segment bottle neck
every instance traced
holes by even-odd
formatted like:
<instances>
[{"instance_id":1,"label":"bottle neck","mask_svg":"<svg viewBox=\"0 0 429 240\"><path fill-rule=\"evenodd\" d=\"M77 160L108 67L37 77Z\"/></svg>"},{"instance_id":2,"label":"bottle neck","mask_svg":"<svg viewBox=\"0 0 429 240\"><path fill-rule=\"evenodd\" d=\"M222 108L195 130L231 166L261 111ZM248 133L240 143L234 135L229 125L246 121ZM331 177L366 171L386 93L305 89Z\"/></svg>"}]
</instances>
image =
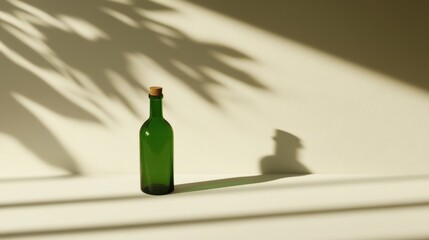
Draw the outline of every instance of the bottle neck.
<instances>
[{"instance_id":1,"label":"bottle neck","mask_svg":"<svg viewBox=\"0 0 429 240\"><path fill-rule=\"evenodd\" d=\"M150 100L150 118L163 118L162 107L162 96L149 96Z\"/></svg>"}]
</instances>

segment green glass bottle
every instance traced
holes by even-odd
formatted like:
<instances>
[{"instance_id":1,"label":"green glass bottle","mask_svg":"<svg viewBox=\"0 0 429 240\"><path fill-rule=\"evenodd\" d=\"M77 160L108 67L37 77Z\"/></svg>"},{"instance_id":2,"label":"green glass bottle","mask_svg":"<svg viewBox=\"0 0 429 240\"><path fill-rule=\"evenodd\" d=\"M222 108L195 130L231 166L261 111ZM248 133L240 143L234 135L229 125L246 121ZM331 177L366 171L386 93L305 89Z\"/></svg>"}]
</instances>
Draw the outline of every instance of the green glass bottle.
<instances>
[{"instance_id":1,"label":"green glass bottle","mask_svg":"<svg viewBox=\"0 0 429 240\"><path fill-rule=\"evenodd\" d=\"M173 163L173 131L171 125L163 118L162 109L162 100L163 96L161 87L150 87L149 95L150 101L150 117L142 126L139 133L140 143L140 172L141 190L145 193L153 195L162 195L170 193L174 190Z\"/></svg>"}]
</instances>

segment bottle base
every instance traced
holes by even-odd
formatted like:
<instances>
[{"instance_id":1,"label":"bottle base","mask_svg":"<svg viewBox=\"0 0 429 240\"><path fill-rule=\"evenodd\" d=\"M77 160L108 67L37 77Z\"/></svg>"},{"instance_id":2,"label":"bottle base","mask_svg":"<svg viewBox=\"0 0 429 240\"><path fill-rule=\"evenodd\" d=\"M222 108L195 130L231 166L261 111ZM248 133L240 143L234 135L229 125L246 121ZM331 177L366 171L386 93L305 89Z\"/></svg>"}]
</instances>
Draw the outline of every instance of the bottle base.
<instances>
[{"instance_id":1,"label":"bottle base","mask_svg":"<svg viewBox=\"0 0 429 240\"><path fill-rule=\"evenodd\" d=\"M167 185L161 184L151 184L153 185L149 185L143 188L142 189L143 192L147 194L154 195L165 195L170 193L173 192L174 188Z\"/></svg>"}]
</instances>

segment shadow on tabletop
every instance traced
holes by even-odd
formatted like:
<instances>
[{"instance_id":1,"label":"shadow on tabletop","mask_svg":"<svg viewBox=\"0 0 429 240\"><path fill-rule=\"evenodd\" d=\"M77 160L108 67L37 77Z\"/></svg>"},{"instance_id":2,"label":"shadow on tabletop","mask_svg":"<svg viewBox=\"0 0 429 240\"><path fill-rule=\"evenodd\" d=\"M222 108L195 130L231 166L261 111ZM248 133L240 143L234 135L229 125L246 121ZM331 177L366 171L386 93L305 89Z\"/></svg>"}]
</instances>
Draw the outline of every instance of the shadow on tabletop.
<instances>
[{"instance_id":1,"label":"shadow on tabletop","mask_svg":"<svg viewBox=\"0 0 429 240\"><path fill-rule=\"evenodd\" d=\"M77 174L66 174L62 175L44 176L36 176L14 177L0 178L0 183L4 183L13 182L13 183L20 182L26 182L43 181L58 180L63 179L67 179L81 176L83 175Z\"/></svg>"},{"instance_id":2,"label":"shadow on tabletop","mask_svg":"<svg viewBox=\"0 0 429 240\"><path fill-rule=\"evenodd\" d=\"M276 134L273 138L275 142L275 150L273 155L267 156L261 159L260 166L261 174L254 176L237 177L199 182L176 185L173 194L206 190L230 187L267 182L283 178L301 176L311 173L309 169L299 161L298 152L302 145L300 139L296 136L282 130L277 129Z\"/></svg>"},{"instance_id":3,"label":"shadow on tabletop","mask_svg":"<svg viewBox=\"0 0 429 240\"><path fill-rule=\"evenodd\" d=\"M260 183L288 177L294 177L302 175L279 175L271 177L268 175L261 175L248 177L247 181L242 181L238 183L234 178L217 180L186 184L181 184L181 190L191 190L187 191L173 192L172 194L161 196L155 196L143 194L139 191L133 194L123 195L89 196L74 198L65 198L44 200L22 201L18 201L0 203L0 209L5 209L29 207L48 206L89 203L116 202L145 199L145 201L154 200L160 197L186 197L188 194L176 194L181 193L192 192L206 194L236 194L242 192L256 191L275 190L303 188L311 188L328 187L342 185L351 186L365 184L390 184L400 182L400 183L418 181L426 181L429 177L428 175L412 175L390 176L377 176L361 178L344 179L340 180L332 179L328 180L306 181L290 182L279 185L256 185L251 188L231 188L234 186L244 185L254 183ZM202 190L215 189L217 188L223 191L199 191ZM45 178L46 181L59 180L56 178ZM207 187L204 189L200 189L202 185ZM42 180L41 177L35 180ZM34 182L31 179L27 181ZM26 179L22 179L24 183Z\"/></svg>"},{"instance_id":4,"label":"shadow on tabletop","mask_svg":"<svg viewBox=\"0 0 429 240\"><path fill-rule=\"evenodd\" d=\"M59 227L52 229L47 228L43 229L16 231L8 231L0 232L0 239L8 239L24 237L47 236L54 235L77 234L130 230L136 230L171 227L185 226L218 223L257 220L263 220L277 218L288 218L318 215L324 215L342 213L357 213L361 214L365 212L384 211L389 210L421 208L429 206L429 202L425 201L417 201L413 202L405 203L377 204L355 206L327 208L320 208L300 210L281 211L272 213L267 213L249 214L213 217L206 217L186 219L145 222L134 222L111 224L107 224L99 226L67 227ZM413 240L428 239L420 236L411 236L408 238L403 239ZM398 239L402 238L394 238Z\"/></svg>"}]
</instances>

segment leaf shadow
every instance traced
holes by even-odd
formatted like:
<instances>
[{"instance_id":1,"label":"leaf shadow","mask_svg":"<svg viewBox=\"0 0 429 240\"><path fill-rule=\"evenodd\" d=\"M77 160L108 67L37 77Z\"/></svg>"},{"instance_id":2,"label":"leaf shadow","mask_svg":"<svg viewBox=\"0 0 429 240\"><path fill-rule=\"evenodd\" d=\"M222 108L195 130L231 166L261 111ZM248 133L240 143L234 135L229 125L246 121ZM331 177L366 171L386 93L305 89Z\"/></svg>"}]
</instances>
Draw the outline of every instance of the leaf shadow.
<instances>
[{"instance_id":1,"label":"leaf shadow","mask_svg":"<svg viewBox=\"0 0 429 240\"><path fill-rule=\"evenodd\" d=\"M140 62L142 58L148 59L178 80L183 85L194 92L203 101L217 108L221 107L211 92L212 86L225 87L223 83L209 73L210 70L219 72L244 85L262 90L267 90L266 86L244 70L227 63L224 58L239 59L243 61L252 61L251 57L233 48L217 43L197 40L178 29L151 18L149 13L163 12L173 14L179 11L161 3L150 1L126 1L122 2L98 0L86 1L63 1L59 5L47 0L22 1L18 0L0 1L0 63L2 74L0 85L0 111L2 115L0 122L0 132L12 137L46 164L76 175L82 171L75 156L56 135L50 127L34 112L34 108L25 102L30 102L64 117L105 126L105 122L117 120L107 104L100 100L117 101L131 114L138 118L142 118L141 113L131 102L129 95L147 93L147 84L141 76L130 68L133 63ZM126 87L126 91L118 88L118 84Z\"/></svg>"}]
</instances>

